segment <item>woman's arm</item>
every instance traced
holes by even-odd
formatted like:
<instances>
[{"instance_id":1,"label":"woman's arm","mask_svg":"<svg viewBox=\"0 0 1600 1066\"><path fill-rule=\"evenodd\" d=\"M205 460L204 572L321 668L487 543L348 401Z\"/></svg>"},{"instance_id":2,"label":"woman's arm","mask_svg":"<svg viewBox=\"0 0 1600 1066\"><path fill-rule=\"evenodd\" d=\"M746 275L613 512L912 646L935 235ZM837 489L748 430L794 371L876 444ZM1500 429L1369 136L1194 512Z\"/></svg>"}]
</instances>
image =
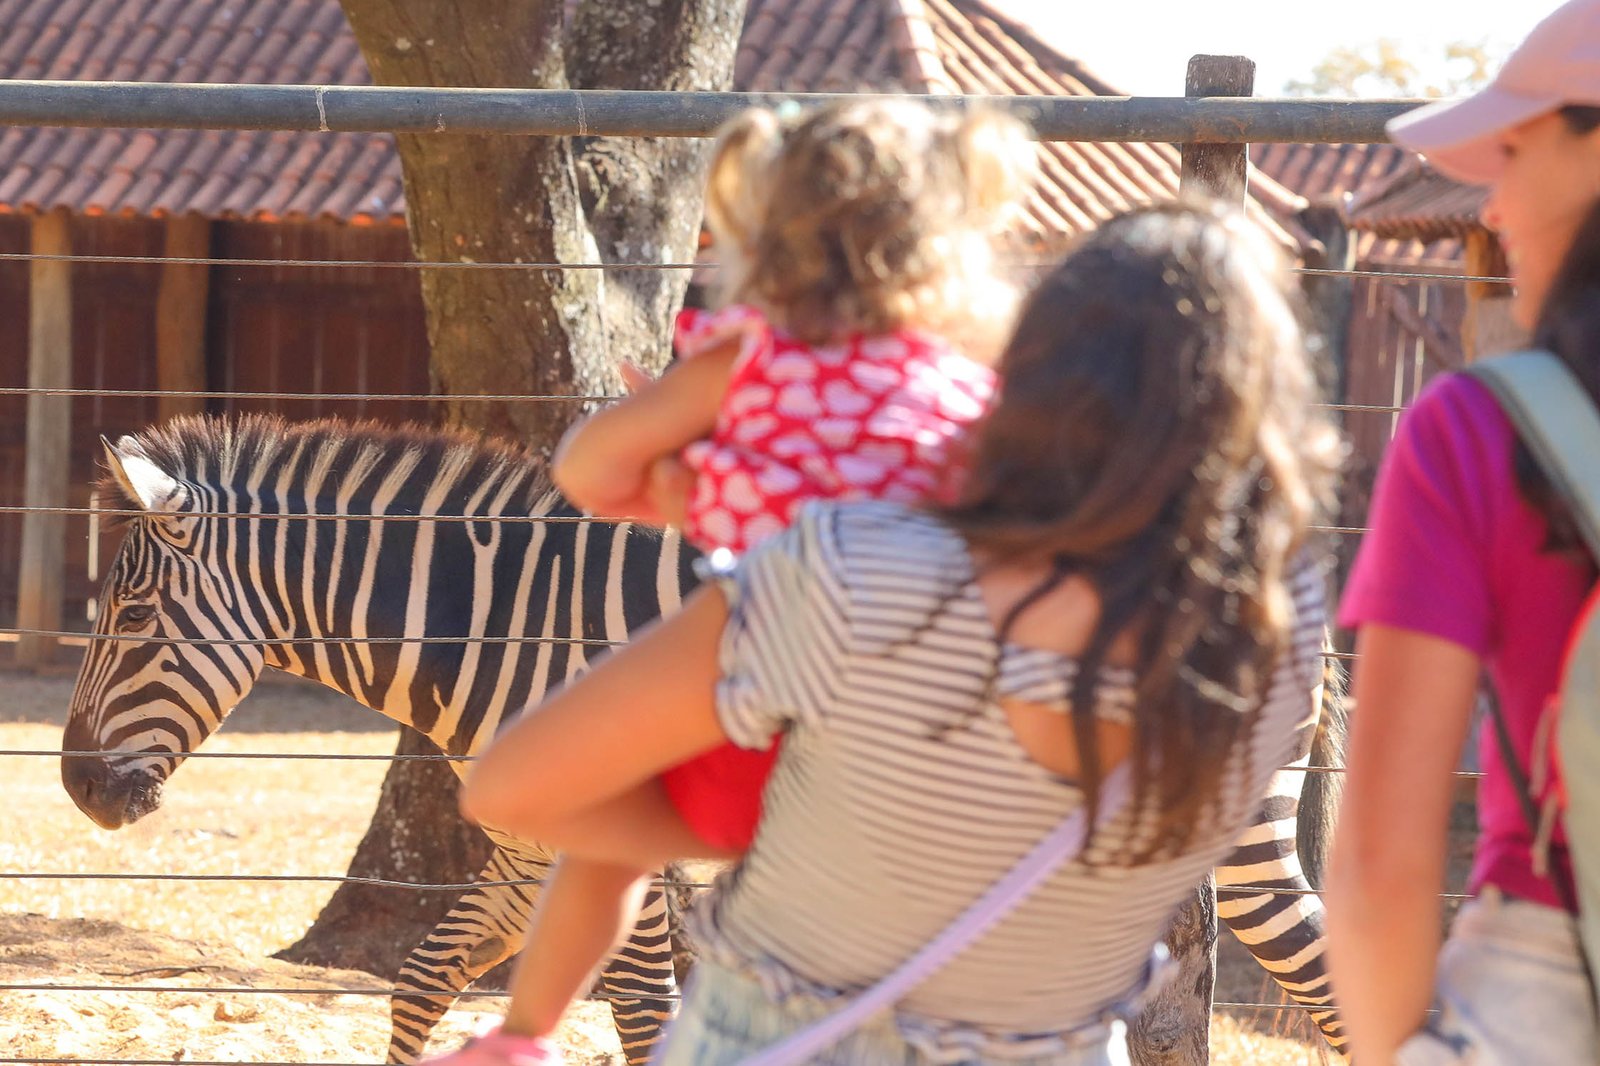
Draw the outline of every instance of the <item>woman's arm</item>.
<instances>
[{"instance_id":1,"label":"woman's arm","mask_svg":"<svg viewBox=\"0 0 1600 1066\"><path fill-rule=\"evenodd\" d=\"M1364 625L1359 632L1354 683L1355 710L1343 804L1332 855L1326 895L1334 987L1350 1033L1355 1060L1366 1066L1388 1066L1397 1047L1422 1025L1432 996L1442 919L1439 895L1444 878L1448 824L1455 791L1454 775L1471 720L1481 669L1479 657L1461 645L1422 633L1379 625Z\"/></svg>"},{"instance_id":2,"label":"woman's arm","mask_svg":"<svg viewBox=\"0 0 1600 1066\"><path fill-rule=\"evenodd\" d=\"M632 791L664 770L725 741L715 710L719 644L729 614L722 590L708 585L695 592L677 614L655 624L519 719L495 739L469 772L461 794L462 811L469 819L527 839L545 839L545 831L570 827L583 813Z\"/></svg>"},{"instance_id":3,"label":"woman's arm","mask_svg":"<svg viewBox=\"0 0 1600 1066\"><path fill-rule=\"evenodd\" d=\"M661 378L641 385L633 394L601 410L569 429L556 451L551 470L554 483L570 501L593 515L620 518L657 518L648 496L651 465L659 458L671 455L712 432L738 351L735 345L724 345L681 362Z\"/></svg>"}]
</instances>

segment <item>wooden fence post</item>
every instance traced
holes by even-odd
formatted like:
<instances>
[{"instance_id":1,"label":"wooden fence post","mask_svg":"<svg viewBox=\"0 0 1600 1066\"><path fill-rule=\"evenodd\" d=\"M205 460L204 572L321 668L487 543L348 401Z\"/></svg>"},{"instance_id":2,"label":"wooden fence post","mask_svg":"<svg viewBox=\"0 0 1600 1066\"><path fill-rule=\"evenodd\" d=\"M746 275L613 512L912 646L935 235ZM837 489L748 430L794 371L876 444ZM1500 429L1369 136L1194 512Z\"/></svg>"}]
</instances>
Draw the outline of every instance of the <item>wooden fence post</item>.
<instances>
[{"instance_id":1,"label":"wooden fence post","mask_svg":"<svg viewBox=\"0 0 1600 1066\"><path fill-rule=\"evenodd\" d=\"M1209 874L1171 923L1166 942L1180 971L1139 1017L1130 1029L1130 1048L1135 1066L1205 1066L1209 1061L1209 1025L1215 984L1217 924L1214 880ZM1243 207L1247 189L1247 145L1241 144L1184 144L1181 148L1180 193L1201 192ZM1196 55L1190 59L1186 79L1186 97L1247 96L1253 94L1254 62L1245 57Z\"/></svg>"},{"instance_id":2,"label":"wooden fence post","mask_svg":"<svg viewBox=\"0 0 1600 1066\"><path fill-rule=\"evenodd\" d=\"M30 263L29 388L62 389L71 387L73 355L71 321L71 263L60 260L35 260ZM18 628L53 631L62 629L66 523L65 514L29 512L23 515L18 610ZM71 441L71 397L29 394L27 408L24 504L29 507L65 507L68 501ZM71 254L70 217L65 210L57 210L33 217L31 251L37 255L61 256ZM42 667L52 659L58 641L52 637L23 635L16 646L16 664L25 667Z\"/></svg>"},{"instance_id":3,"label":"wooden fence post","mask_svg":"<svg viewBox=\"0 0 1600 1066\"><path fill-rule=\"evenodd\" d=\"M1204 191L1226 202L1243 205L1247 189L1247 145L1243 143L1232 144L1190 143L1181 147L1180 192ZM1188 62L1185 97L1252 96L1256 64L1243 56L1195 55Z\"/></svg>"},{"instance_id":4,"label":"wooden fence post","mask_svg":"<svg viewBox=\"0 0 1600 1066\"><path fill-rule=\"evenodd\" d=\"M178 391L195 392L206 390L205 332L208 286L208 267L204 265L166 263L162 267L156 311L157 387L162 392ZM208 258L210 253L210 222L203 214L187 213L170 216L165 225L165 256L172 258ZM158 416L161 422L180 414L204 412L205 398L165 396L159 398Z\"/></svg>"}]
</instances>

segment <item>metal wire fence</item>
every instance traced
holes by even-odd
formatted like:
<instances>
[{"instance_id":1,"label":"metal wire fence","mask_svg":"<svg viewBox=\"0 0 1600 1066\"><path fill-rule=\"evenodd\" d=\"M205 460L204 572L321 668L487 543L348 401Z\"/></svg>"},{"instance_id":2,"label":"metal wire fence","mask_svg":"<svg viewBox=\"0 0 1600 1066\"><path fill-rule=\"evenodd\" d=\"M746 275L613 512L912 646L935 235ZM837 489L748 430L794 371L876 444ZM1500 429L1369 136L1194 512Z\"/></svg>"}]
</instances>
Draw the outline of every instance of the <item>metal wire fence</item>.
<instances>
[{"instance_id":1,"label":"metal wire fence","mask_svg":"<svg viewBox=\"0 0 1600 1066\"><path fill-rule=\"evenodd\" d=\"M0 262L194 266L235 269L292 268L463 271L691 271L717 269L714 262L555 263L207 258L176 256L0 253ZM600 395L417 395L413 393L281 391L149 390L0 387L0 397L236 400L241 401L478 402L544 404L603 403L615 397ZM461 891L488 886L536 886L540 879L461 883L408 881L324 873L208 874L165 872L0 870L0 882L79 882L90 881L363 885L410 891ZM42 982L0 984L0 992L161 994L171 992L260 996L355 995L386 996L415 990L386 987L288 987ZM617 521L579 516L460 514L275 513L198 511L189 514L194 518L314 522L577 523ZM454 636L309 637L250 641L255 645L376 644L564 644L596 648L612 647L620 641L462 634ZM183 755L185 759L312 760L363 762L471 761L472 756L441 754L365 754L198 751ZM1377 280L1387 284L1510 284L1507 278L1448 273L1383 270L1300 268L1300 274L1313 277ZM0 630L0 636L52 638L71 641L109 640L204 645L233 644L237 641L16 627ZM94 520L134 518L145 512L125 508L42 506L24 504L0 504L0 515L57 514ZM40 1063L60 1066L156 1066L170 1059L0 1057L0 1064ZM0 749L0 758L117 757L131 752ZM1342 415L1397 415L1405 404L1327 403L1319 406ZM1220 896L1301 895L1318 891L1269 885L1242 885L1219 888ZM1218 1002L1218 1008L1275 1012L1303 1012L1308 1008L1292 1003ZM1368 531L1363 525L1316 526L1317 531L1332 537L1358 537ZM703 881L663 878L663 887L698 890L708 887ZM1309 774L1343 774L1341 766L1285 767ZM468 990L463 997L493 1000L506 996L502 992ZM185 1060L192 1066L240 1066L236 1061ZM1348 662L1356 658L1352 653L1327 650L1327 659ZM284 1066L356 1066L350 1063L297 1063ZM1463 769L1457 776L1471 781L1483 775ZM1451 903L1467 898L1458 892L1440 896ZM0 122L7 121L6 102L0 99Z\"/></svg>"}]
</instances>

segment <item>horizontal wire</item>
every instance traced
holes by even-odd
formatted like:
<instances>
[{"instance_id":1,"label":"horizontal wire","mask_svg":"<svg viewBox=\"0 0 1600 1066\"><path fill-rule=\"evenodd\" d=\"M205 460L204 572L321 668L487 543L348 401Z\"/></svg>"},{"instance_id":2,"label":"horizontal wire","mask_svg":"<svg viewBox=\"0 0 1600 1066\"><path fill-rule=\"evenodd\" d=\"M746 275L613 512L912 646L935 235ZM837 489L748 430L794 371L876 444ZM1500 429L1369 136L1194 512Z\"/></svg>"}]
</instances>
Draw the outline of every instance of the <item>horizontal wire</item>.
<instances>
[{"instance_id":1,"label":"horizontal wire","mask_svg":"<svg viewBox=\"0 0 1600 1066\"><path fill-rule=\"evenodd\" d=\"M228 986L77 984L25 983L0 983L0 992L82 992L199 993L249 995L368 995L392 997L425 998L505 999L511 997L511 991L481 990L465 990L458 992L432 992L425 989L374 988L316 988ZM611 1002L635 1003L644 1000L677 1000L682 997L677 993L652 995L591 992L587 999ZM201 967L174 967L159 967L159 969L201 969Z\"/></svg>"},{"instance_id":2,"label":"horizontal wire","mask_svg":"<svg viewBox=\"0 0 1600 1066\"><path fill-rule=\"evenodd\" d=\"M465 892L473 889L507 887L542 887L547 881L543 878L474 881L465 883L426 883L344 875L282 874L190 874L103 872L0 872L0 881L106 881L216 883L321 883L346 884L417 891L446 891ZM1242 896L1273 895L1304 896L1320 896L1324 890L1317 888L1290 888L1261 885L1216 886L1217 895ZM680 889L705 890L713 887L711 882L657 878L651 882L654 887ZM1461 901L1473 898L1469 893L1437 893L1437 899Z\"/></svg>"},{"instance_id":3,"label":"horizontal wire","mask_svg":"<svg viewBox=\"0 0 1600 1066\"><path fill-rule=\"evenodd\" d=\"M142 643L160 643L178 646L279 646L369 644L420 644L429 645L484 644L503 645L540 644L588 647L620 647L627 642L597 639L532 636L409 636L261 638L193 638L112 634L74 631L19 628L0 628L0 636L34 636Z\"/></svg>"},{"instance_id":4,"label":"horizontal wire","mask_svg":"<svg viewBox=\"0 0 1600 1066\"><path fill-rule=\"evenodd\" d=\"M36 1055L30 1055L25 1058L9 1058L0 1054L0 1063L19 1066L172 1066L177 1063L181 1066L374 1066L370 1059L356 1063L306 1063L268 1058L252 1058L248 1061L237 1058L40 1058Z\"/></svg>"},{"instance_id":5,"label":"horizontal wire","mask_svg":"<svg viewBox=\"0 0 1600 1066\"><path fill-rule=\"evenodd\" d=\"M649 263L643 262L606 263L602 262L511 262L380 260L324 260L182 257L150 255L121 255L41 253L0 253L0 261L30 262L34 261L79 263L143 265L172 265L280 268L284 267L479 270L594 270L675 271L719 268L718 263L676 262Z\"/></svg>"},{"instance_id":6,"label":"horizontal wire","mask_svg":"<svg viewBox=\"0 0 1600 1066\"><path fill-rule=\"evenodd\" d=\"M16 757L133 758L180 754L186 759L296 760L315 761L434 761L475 762L481 756L438 754L384 754L275 752L229 752L201 751L186 753L122 750L0 749L0 757ZM1288 765L1277 768L1281 772L1324 773L1346 773L1346 767L1323 765ZM1454 776L1466 778L1482 777L1481 771L1454 771Z\"/></svg>"},{"instance_id":7,"label":"horizontal wire","mask_svg":"<svg viewBox=\"0 0 1600 1066\"><path fill-rule=\"evenodd\" d=\"M1407 409L1404 405L1372 405L1329 403L1311 404L1313 408L1346 412L1377 413L1397 414Z\"/></svg>"},{"instance_id":8,"label":"horizontal wire","mask_svg":"<svg viewBox=\"0 0 1600 1066\"><path fill-rule=\"evenodd\" d=\"M530 878L459 883L426 883L345 875L285 874L192 874L105 872L0 872L0 880L27 881L110 881L215 883L223 882L274 883L330 883L424 891L449 891L464 892L472 889L494 887L541 887L547 882L545 878ZM666 888L707 889L712 887L710 882L673 880L658 878L652 881L652 886Z\"/></svg>"},{"instance_id":9,"label":"horizontal wire","mask_svg":"<svg viewBox=\"0 0 1600 1066\"><path fill-rule=\"evenodd\" d=\"M210 758L256 760L355 761L384 761L388 762L427 761L469 762L477 760L480 756L439 754L396 754L236 752L199 751L183 754L184 759ZM21 756L77 757L92 758L133 758L158 754L147 751L115 750L93 750L0 749L0 757Z\"/></svg>"},{"instance_id":10,"label":"horizontal wire","mask_svg":"<svg viewBox=\"0 0 1600 1066\"><path fill-rule=\"evenodd\" d=\"M262 520L267 521L396 522L429 522L483 524L592 524L601 525L642 524L630 519L589 516L526 515L410 514L399 513L366 514L299 512L179 511L170 513L171 517L186 518ZM0 514L60 514L84 516L142 517L150 515L147 510L132 508L97 508L0 505ZM1313 525L1307 527L1310 531L1338 534L1364 534L1370 531L1368 527Z\"/></svg>"},{"instance_id":11,"label":"horizontal wire","mask_svg":"<svg viewBox=\"0 0 1600 1066\"><path fill-rule=\"evenodd\" d=\"M689 271L722 268L719 261L613 262L592 261L566 262L547 261L511 262L384 260L279 259L70 253L0 252L0 262L59 262L116 265L174 265L247 268L374 269L528 271L588 270L612 271ZM1369 278L1399 281L1423 281L1513 284L1509 277L1442 273L1330 268L1291 267L1291 273L1320 277ZM1019 269L1047 269L1056 265L1056 260L1008 260L1002 265Z\"/></svg>"},{"instance_id":12,"label":"horizontal wire","mask_svg":"<svg viewBox=\"0 0 1600 1066\"><path fill-rule=\"evenodd\" d=\"M1477 283L1514 284L1514 279L1508 277L1438 273L1416 273L1401 271L1367 271L1356 269L1342 269L1297 267L1291 269L1293 273L1309 276L1392 279L1397 280L1459 282L1464 283Z\"/></svg>"},{"instance_id":13,"label":"horizontal wire","mask_svg":"<svg viewBox=\"0 0 1600 1066\"><path fill-rule=\"evenodd\" d=\"M1260 1003L1223 1001L1212 1003L1213 1009L1221 1009L1295 1011L1310 1013L1335 1013L1339 1008L1335 1005L1311 1005L1296 1003Z\"/></svg>"},{"instance_id":14,"label":"horizontal wire","mask_svg":"<svg viewBox=\"0 0 1600 1066\"><path fill-rule=\"evenodd\" d=\"M0 628L0 637L36 636L72 640L124 641L135 643L163 643L179 646L281 646L367 644L491 644L495 645L530 644L566 645L584 647L622 647L628 642L588 638L528 636L370 636L255 638L188 638L110 634L71 630L52 630L32 628ZM1359 657L1354 653L1321 651L1320 658L1354 662Z\"/></svg>"},{"instance_id":15,"label":"horizontal wire","mask_svg":"<svg viewBox=\"0 0 1600 1066\"><path fill-rule=\"evenodd\" d=\"M174 986L23 983L0 983L0 992L171 993L234 995L367 995L414 998L510 999L511 991L467 990L456 992L431 992L419 989L375 988L307 988L230 986ZM591 992L586 998L592 1001L635 1003L645 1000L676 1001L683 999L680 992L649 995ZM1277 1004L1232 1002L1215 1002L1212 1007L1227 1009L1263 1009L1321 1011L1336 1010L1331 1006L1311 1006L1294 1003ZM31 1064L40 1060L17 1060ZM195 1066L194 1062L186 1062L186 1066Z\"/></svg>"},{"instance_id":16,"label":"horizontal wire","mask_svg":"<svg viewBox=\"0 0 1600 1066\"><path fill-rule=\"evenodd\" d=\"M635 520L584 515L573 516L526 514L497 515L380 513L373 514L298 512L200 511L160 512L174 518L235 519L272 521L393 522L428 522L482 524L530 524L534 523L600 525L642 524ZM85 516L146 517L152 513L144 509L126 508L49 507L44 506L0 505L0 514L46 513Z\"/></svg>"},{"instance_id":17,"label":"horizontal wire","mask_svg":"<svg viewBox=\"0 0 1600 1066\"><path fill-rule=\"evenodd\" d=\"M137 399L178 398L348 402L371 401L488 402L563 402L582 403L616 401L622 397L613 395L489 394L329 393L196 390L136 390L0 386L0 396L57 396ZM1311 405L1318 409L1352 412L1395 413L1403 411L1405 406L1320 403Z\"/></svg>"},{"instance_id":18,"label":"horizontal wire","mask_svg":"<svg viewBox=\"0 0 1600 1066\"><path fill-rule=\"evenodd\" d=\"M1242 896L1262 895L1321 896L1326 891L1319 888L1287 888L1267 886L1218 886L1214 889L1217 895ZM1464 901L1474 898L1472 894L1442 892L1435 894L1436 898L1447 901Z\"/></svg>"},{"instance_id":19,"label":"horizontal wire","mask_svg":"<svg viewBox=\"0 0 1600 1066\"><path fill-rule=\"evenodd\" d=\"M0 396L16 396L29 395L144 399L167 398L202 398L215 399L333 401L349 402L362 401L497 402L599 402L620 399L613 395L493 394L327 393L192 390L134 390L9 386L0 388Z\"/></svg>"}]
</instances>

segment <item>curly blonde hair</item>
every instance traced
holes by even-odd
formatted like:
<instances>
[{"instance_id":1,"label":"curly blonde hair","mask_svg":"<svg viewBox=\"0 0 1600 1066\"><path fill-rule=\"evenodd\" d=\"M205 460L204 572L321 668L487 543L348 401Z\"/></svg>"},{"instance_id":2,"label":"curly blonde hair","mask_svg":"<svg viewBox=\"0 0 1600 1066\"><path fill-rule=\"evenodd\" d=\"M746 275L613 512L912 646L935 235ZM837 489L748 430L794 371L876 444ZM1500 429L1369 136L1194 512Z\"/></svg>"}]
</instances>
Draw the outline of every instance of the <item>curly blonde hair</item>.
<instances>
[{"instance_id":1,"label":"curly blonde hair","mask_svg":"<svg viewBox=\"0 0 1600 1066\"><path fill-rule=\"evenodd\" d=\"M993 240L1010 222L1032 180L1036 155L1021 123L994 112L949 113L910 100L867 100L832 104L788 117L757 108L726 124L718 139L708 174L707 218L722 266L719 299L756 305L779 327L808 343L823 343L853 333L881 334L912 326L933 329L980 356L998 348L1016 305L1016 289L999 275Z\"/></svg>"}]
</instances>

